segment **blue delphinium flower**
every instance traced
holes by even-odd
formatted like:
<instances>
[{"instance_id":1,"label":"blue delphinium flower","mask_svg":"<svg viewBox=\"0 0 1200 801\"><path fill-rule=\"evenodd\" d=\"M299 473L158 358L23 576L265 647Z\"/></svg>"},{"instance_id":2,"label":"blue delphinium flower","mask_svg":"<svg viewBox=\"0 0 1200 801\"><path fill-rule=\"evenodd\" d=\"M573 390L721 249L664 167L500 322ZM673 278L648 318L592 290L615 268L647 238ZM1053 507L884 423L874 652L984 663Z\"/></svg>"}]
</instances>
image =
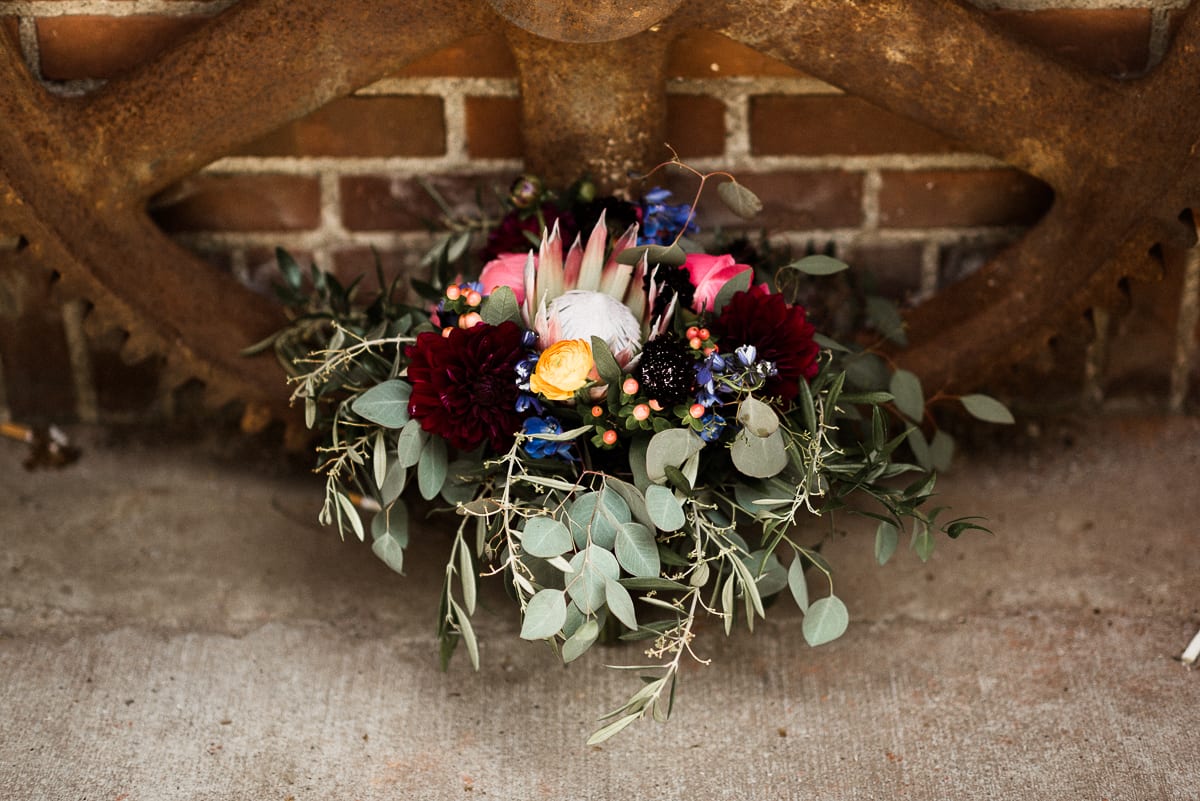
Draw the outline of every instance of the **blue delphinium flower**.
<instances>
[{"instance_id":1,"label":"blue delphinium flower","mask_svg":"<svg viewBox=\"0 0 1200 801\"><path fill-rule=\"evenodd\" d=\"M539 354L531 351L527 356L517 363L514 369L515 373L515 383L520 391L516 401L516 411L523 413L531 410L537 415L541 415L544 410L544 405L530 389L529 383L538 362ZM525 345L530 348L534 342L527 336L533 332L525 332L526 336Z\"/></svg>"},{"instance_id":2,"label":"blue delphinium flower","mask_svg":"<svg viewBox=\"0 0 1200 801\"><path fill-rule=\"evenodd\" d=\"M638 244L668 244L674 241L680 232L689 233L697 231L698 227L694 220L688 220L692 210L689 204L670 205L665 202L672 196L669 190L656 187L642 197L642 226Z\"/></svg>"},{"instance_id":3,"label":"blue delphinium flower","mask_svg":"<svg viewBox=\"0 0 1200 801\"><path fill-rule=\"evenodd\" d=\"M720 438L726 425L725 419L711 410L699 419L701 426L698 433L702 440L710 443Z\"/></svg>"},{"instance_id":4,"label":"blue delphinium flower","mask_svg":"<svg viewBox=\"0 0 1200 801\"><path fill-rule=\"evenodd\" d=\"M557 458L567 461L574 461L574 457L570 454L571 443L564 441L554 441L542 439L526 439L523 444L523 448L531 457L539 459L548 458ZM552 434L561 432L561 426L558 420L551 416L544 417L530 417L525 419L523 426L523 434Z\"/></svg>"}]
</instances>

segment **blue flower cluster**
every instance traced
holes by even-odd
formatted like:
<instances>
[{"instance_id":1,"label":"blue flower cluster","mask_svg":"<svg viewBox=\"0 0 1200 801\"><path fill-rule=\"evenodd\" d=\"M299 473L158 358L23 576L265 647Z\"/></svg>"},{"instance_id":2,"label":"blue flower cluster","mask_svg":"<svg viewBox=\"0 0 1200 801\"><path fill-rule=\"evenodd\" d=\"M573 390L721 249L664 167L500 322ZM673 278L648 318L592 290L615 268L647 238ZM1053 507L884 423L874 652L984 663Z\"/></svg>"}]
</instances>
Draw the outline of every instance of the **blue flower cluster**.
<instances>
[{"instance_id":1,"label":"blue flower cluster","mask_svg":"<svg viewBox=\"0 0 1200 801\"><path fill-rule=\"evenodd\" d=\"M575 461L575 457L571 453L572 444L568 441L553 441L541 439L529 439L524 442L523 448L531 457L539 459L548 458L556 458L566 461ZM548 415L544 417L531 416L525 419L523 426L523 434L553 434L562 431L560 422L554 417Z\"/></svg>"},{"instance_id":2,"label":"blue flower cluster","mask_svg":"<svg viewBox=\"0 0 1200 801\"><path fill-rule=\"evenodd\" d=\"M694 220L688 220L692 210L689 204L670 205L665 202L672 196L669 190L656 187L643 196L641 206L643 211L639 245L654 244L668 244L674 241L680 232L687 233L698 231L698 227Z\"/></svg>"},{"instance_id":3,"label":"blue flower cluster","mask_svg":"<svg viewBox=\"0 0 1200 801\"><path fill-rule=\"evenodd\" d=\"M536 344L537 335L531 331L525 331L523 345L530 349L527 354L515 367L515 383L520 391L515 406L517 412L522 413L532 410L534 414L541 415L545 407L530 389L530 381L539 359L539 353L532 349Z\"/></svg>"},{"instance_id":4,"label":"blue flower cluster","mask_svg":"<svg viewBox=\"0 0 1200 801\"><path fill-rule=\"evenodd\" d=\"M696 402L704 406L709 411L698 421L702 424L698 434L708 443L720 438L726 425L725 419L716 413L713 407L721 404L741 390L761 386L766 379L775 375L777 371L773 363L766 360L758 361L756 347L744 344L727 357L715 352L696 364L696 383L699 388L696 393Z\"/></svg>"}]
</instances>

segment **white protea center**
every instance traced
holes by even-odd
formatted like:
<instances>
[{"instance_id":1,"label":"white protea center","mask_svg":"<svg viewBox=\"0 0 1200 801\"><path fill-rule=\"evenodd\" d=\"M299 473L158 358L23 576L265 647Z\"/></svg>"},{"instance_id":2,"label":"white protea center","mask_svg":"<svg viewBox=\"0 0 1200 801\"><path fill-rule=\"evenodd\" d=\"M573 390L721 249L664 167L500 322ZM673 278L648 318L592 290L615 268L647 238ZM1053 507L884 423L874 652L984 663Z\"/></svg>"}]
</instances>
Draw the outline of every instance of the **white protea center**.
<instances>
[{"instance_id":1,"label":"white protea center","mask_svg":"<svg viewBox=\"0 0 1200 801\"><path fill-rule=\"evenodd\" d=\"M593 336L600 337L606 342L617 361L623 368L641 348L641 323L624 303L603 291L571 290L558 296L540 309L532 325L539 337L539 346L543 349L561 340L580 339L589 342Z\"/></svg>"}]
</instances>

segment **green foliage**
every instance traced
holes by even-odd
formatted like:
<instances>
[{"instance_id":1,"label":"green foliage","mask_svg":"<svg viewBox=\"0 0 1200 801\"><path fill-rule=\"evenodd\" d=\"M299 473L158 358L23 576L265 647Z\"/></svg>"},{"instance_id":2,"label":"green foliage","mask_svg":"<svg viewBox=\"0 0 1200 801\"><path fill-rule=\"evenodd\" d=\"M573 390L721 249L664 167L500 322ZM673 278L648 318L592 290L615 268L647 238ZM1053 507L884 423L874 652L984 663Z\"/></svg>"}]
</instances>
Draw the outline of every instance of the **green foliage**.
<instances>
[{"instance_id":1,"label":"green foliage","mask_svg":"<svg viewBox=\"0 0 1200 801\"><path fill-rule=\"evenodd\" d=\"M743 185L732 180L718 185L717 189L720 199L733 213L744 219L753 219L763 208L762 201L750 190Z\"/></svg>"}]
</instances>

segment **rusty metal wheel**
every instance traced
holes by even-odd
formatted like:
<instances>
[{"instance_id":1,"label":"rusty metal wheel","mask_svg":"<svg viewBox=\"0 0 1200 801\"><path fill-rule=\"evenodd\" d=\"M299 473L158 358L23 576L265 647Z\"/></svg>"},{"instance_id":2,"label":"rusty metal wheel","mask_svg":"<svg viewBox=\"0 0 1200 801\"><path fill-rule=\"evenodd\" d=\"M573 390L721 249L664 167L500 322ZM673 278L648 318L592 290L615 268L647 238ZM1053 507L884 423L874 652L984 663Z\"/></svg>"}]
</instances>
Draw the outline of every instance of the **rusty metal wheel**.
<instances>
[{"instance_id":1,"label":"rusty metal wheel","mask_svg":"<svg viewBox=\"0 0 1200 801\"><path fill-rule=\"evenodd\" d=\"M1185 107L1200 91L1200 13L1188 12L1164 63L1141 80L1120 82L1086 73L1008 36L978 10L947 0L884 0L863 4L814 0L783 13L771 0L614 2L567 19L550 0L527 3L440 0L419 4L373 0L243 0L161 58L79 100L51 96L30 76L14 42L0 37L0 233L25 237L29 246L9 257L23 270L39 264L59 274L67 290L90 300L103 324L126 330L128 355L163 354L170 378L203 380L214 403L236 398L287 415L278 367L268 360L242 359L238 349L271 331L282 320L277 307L173 243L145 215L151 196L231 150L462 37L502 25L518 56L528 166L554 179L586 153L594 173L610 184L648 161L664 134L666 53L675 34L697 28L714 30L1029 172L1054 187L1056 200L1044 219L984 268L909 313L911 346L898 359L932 388L961 389L985 381L996 369L1030 357L1064 324L1093 305L1110 303L1124 277L1154 278L1162 269L1151 254L1156 243L1191 244L1195 229L1179 216L1196 201L1200 117L1166 111Z\"/></svg>"}]
</instances>

